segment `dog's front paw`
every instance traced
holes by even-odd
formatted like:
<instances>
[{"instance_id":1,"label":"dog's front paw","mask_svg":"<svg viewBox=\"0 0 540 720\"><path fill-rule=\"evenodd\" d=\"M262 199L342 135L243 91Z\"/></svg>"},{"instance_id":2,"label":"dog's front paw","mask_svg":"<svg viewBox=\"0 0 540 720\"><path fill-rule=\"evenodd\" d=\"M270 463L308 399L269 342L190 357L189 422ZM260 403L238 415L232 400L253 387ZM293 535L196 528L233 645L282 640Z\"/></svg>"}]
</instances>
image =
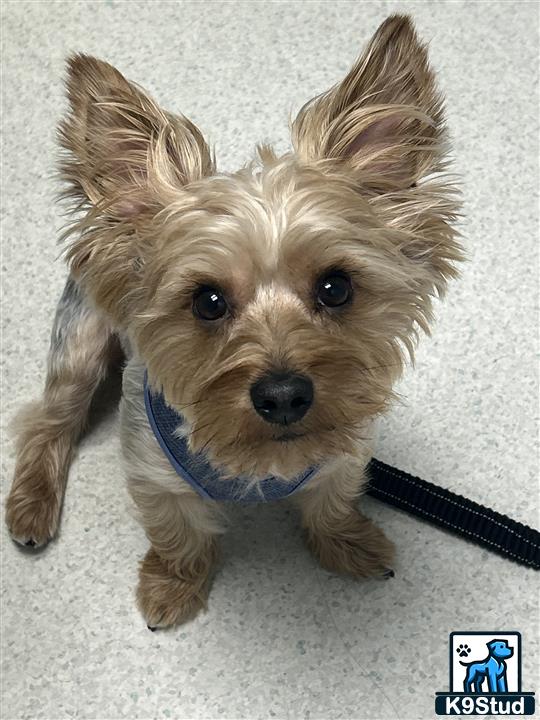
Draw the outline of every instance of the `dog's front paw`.
<instances>
[{"instance_id":1,"label":"dog's front paw","mask_svg":"<svg viewBox=\"0 0 540 720\"><path fill-rule=\"evenodd\" d=\"M137 602L149 628L166 627L183 623L193 618L201 610L206 608L208 593L208 580L206 576L191 577L187 575L183 577L178 574L172 574L168 564L161 559L152 547L147 553L141 564L137 592Z\"/></svg>"},{"instance_id":2,"label":"dog's front paw","mask_svg":"<svg viewBox=\"0 0 540 720\"><path fill-rule=\"evenodd\" d=\"M16 482L6 502L6 523L11 536L17 543L30 547L39 547L45 545L56 533L58 528L60 512L60 501L58 494L48 488L48 483L39 479L32 482Z\"/></svg>"},{"instance_id":3,"label":"dog's front paw","mask_svg":"<svg viewBox=\"0 0 540 720\"><path fill-rule=\"evenodd\" d=\"M334 528L322 530L311 528L308 532L308 545L324 568L333 572L352 575L356 577L369 577L373 576L392 577L394 572L388 569L392 567L395 551L393 543L386 537L382 531L369 520L356 511L341 520Z\"/></svg>"}]
</instances>

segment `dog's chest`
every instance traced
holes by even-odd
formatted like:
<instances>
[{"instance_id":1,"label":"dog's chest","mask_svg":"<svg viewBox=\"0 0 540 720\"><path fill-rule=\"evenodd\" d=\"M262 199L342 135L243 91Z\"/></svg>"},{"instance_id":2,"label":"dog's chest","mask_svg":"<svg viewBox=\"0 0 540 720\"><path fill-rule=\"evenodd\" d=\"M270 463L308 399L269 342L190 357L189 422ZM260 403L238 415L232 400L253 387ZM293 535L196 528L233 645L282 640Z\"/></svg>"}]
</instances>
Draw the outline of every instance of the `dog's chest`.
<instances>
[{"instance_id":1,"label":"dog's chest","mask_svg":"<svg viewBox=\"0 0 540 720\"><path fill-rule=\"evenodd\" d=\"M205 456L191 452L186 437L186 432L182 432L185 422L182 416L167 404L162 394L153 392L144 379L144 397L147 416L153 432L162 450L177 473L202 497L209 500L247 504L274 501L290 496L306 484L317 473L318 467L310 467L294 478L286 479L271 475L260 480L246 477L228 478L223 475L217 468L213 467Z\"/></svg>"}]
</instances>

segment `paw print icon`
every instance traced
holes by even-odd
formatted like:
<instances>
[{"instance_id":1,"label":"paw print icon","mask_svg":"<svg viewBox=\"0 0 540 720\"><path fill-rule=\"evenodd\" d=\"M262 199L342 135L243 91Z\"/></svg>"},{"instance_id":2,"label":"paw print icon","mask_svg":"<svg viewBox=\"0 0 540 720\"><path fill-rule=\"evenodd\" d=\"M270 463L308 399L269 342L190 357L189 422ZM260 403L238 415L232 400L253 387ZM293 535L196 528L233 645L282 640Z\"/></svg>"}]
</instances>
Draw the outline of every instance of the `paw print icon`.
<instances>
[{"instance_id":1,"label":"paw print icon","mask_svg":"<svg viewBox=\"0 0 540 720\"><path fill-rule=\"evenodd\" d=\"M460 644L457 648L456 646L456 651L459 657L468 657L471 651L471 648L466 644Z\"/></svg>"}]
</instances>

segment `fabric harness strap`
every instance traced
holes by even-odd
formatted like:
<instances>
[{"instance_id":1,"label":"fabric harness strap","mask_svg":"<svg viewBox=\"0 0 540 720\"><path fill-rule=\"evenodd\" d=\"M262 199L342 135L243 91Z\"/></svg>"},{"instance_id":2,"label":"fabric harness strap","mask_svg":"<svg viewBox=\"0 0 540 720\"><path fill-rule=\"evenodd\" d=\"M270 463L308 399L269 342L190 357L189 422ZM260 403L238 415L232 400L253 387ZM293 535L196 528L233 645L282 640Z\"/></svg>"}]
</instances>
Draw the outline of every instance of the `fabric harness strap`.
<instances>
[{"instance_id":1,"label":"fabric harness strap","mask_svg":"<svg viewBox=\"0 0 540 720\"><path fill-rule=\"evenodd\" d=\"M306 484L318 471L317 467L306 468L298 477L285 479L275 476L269 476L254 482L252 478L246 477L227 478L216 468L212 466L204 454L196 454L190 451L185 432L185 422L183 416L167 404L162 393L157 393L151 390L145 379L144 392L145 404L148 420L158 442L173 468L202 497L209 500L247 504L274 501L290 496Z\"/></svg>"},{"instance_id":2,"label":"fabric harness strap","mask_svg":"<svg viewBox=\"0 0 540 720\"><path fill-rule=\"evenodd\" d=\"M523 565L540 570L540 532L469 499L390 466L373 458L367 468L369 480L366 494L452 532ZM309 468L292 481L268 476L254 485L249 478L234 478L225 480L204 456L191 454L182 431L183 417L165 402L163 395L150 390L145 378L144 394L147 414L152 429L163 451L176 471L203 497L210 500L229 501L244 503L265 502L285 498L302 488L317 472L317 467Z\"/></svg>"}]
</instances>

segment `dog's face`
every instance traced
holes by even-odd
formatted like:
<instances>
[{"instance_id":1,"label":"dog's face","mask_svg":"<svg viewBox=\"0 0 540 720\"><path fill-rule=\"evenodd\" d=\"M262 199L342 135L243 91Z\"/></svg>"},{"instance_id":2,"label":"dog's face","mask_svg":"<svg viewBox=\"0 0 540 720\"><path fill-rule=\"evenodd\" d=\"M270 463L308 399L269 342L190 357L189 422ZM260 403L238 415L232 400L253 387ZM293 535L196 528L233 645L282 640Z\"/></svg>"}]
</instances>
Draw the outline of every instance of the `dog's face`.
<instances>
[{"instance_id":1,"label":"dog's face","mask_svg":"<svg viewBox=\"0 0 540 720\"><path fill-rule=\"evenodd\" d=\"M188 120L166 114L110 66L84 56L72 59L68 83L73 112L61 128L63 146L70 152L63 168L72 192L89 208L70 251L72 270L99 304L129 334L146 365L150 381L190 423L190 444L232 473L291 475L331 457L352 451L362 439L367 420L386 408L406 350L411 353L418 326L427 330L433 293L442 292L460 255L451 226L456 211L450 188L436 179L425 179L441 168L441 106L423 48L406 18L392 17L380 27L366 52L343 82L305 106L292 126L294 152L277 158L269 148L259 148L256 162L232 175L219 174L200 132Z\"/></svg>"},{"instance_id":2,"label":"dog's face","mask_svg":"<svg viewBox=\"0 0 540 720\"><path fill-rule=\"evenodd\" d=\"M488 645L491 655L497 659L506 659L512 657L513 653L513 648L509 647L506 640L492 640Z\"/></svg>"}]
</instances>

